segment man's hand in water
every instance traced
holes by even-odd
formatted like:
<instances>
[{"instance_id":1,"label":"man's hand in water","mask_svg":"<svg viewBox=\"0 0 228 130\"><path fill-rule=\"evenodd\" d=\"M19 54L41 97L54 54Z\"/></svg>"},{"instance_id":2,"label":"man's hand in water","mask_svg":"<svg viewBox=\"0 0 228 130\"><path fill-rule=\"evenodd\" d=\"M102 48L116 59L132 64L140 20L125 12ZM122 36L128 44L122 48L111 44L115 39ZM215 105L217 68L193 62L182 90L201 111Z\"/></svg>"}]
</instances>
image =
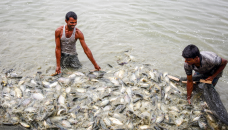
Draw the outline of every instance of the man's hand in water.
<instances>
[{"instance_id":1,"label":"man's hand in water","mask_svg":"<svg viewBox=\"0 0 228 130\"><path fill-rule=\"evenodd\" d=\"M190 105L191 103L191 98L189 97L187 97L187 100Z\"/></svg>"},{"instance_id":2,"label":"man's hand in water","mask_svg":"<svg viewBox=\"0 0 228 130\"><path fill-rule=\"evenodd\" d=\"M98 69L98 72L101 68L100 69L99 65L95 65L97 66L94 66L97 71Z\"/></svg>"},{"instance_id":3,"label":"man's hand in water","mask_svg":"<svg viewBox=\"0 0 228 130\"><path fill-rule=\"evenodd\" d=\"M190 99L187 99L188 103L191 104L191 103Z\"/></svg>"},{"instance_id":4,"label":"man's hand in water","mask_svg":"<svg viewBox=\"0 0 228 130\"><path fill-rule=\"evenodd\" d=\"M57 74L61 73L61 67L56 67L56 72Z\"/></svg>"}]
</instances>

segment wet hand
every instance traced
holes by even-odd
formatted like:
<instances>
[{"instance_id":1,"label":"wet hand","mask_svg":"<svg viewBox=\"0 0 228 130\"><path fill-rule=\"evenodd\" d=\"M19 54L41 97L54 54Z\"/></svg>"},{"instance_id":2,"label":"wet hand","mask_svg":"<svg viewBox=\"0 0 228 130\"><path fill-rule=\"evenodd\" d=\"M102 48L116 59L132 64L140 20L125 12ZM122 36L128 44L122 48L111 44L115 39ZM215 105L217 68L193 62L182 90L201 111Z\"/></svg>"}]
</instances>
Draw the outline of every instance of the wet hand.
<instances>
[{"instance_id":1,"label":"wet hand","mask_svg":"<svg viewBox=\"0 0 228 130\"><path fill-rule=\"evenodd\" d=\"M95 69L99 71L101 68L97 65L96 64Z\"/></svg>"},{"instance_id":2,"label":"wet hand","mask_svg":"<svg viewBox=\"0 0 228 130\"><path fill-rule=\"evenodd\" d=\"M57 74L61 73L61 67L56 67L56 72Z\"/></svg>"},{"instance_id":3,"label":"wet hand","mask_svg":"<svg viewBox=\"0 0 228 130\"><path fill-rule=\"evenodd\" d=\"M187 99L188 103L191 104L191 103L190 99Z\"/></svg>"},{"instance_id":4,"label":"wet hand","mask_svg":"<svg viewBox=\"0 0 228 130\"><path fill-rule=\"evenodd\" d=\"M190 101L191 97L189 96L187 96L187 100L190 105L191 103L191 99Z\"/></svg>"}]
</instances>

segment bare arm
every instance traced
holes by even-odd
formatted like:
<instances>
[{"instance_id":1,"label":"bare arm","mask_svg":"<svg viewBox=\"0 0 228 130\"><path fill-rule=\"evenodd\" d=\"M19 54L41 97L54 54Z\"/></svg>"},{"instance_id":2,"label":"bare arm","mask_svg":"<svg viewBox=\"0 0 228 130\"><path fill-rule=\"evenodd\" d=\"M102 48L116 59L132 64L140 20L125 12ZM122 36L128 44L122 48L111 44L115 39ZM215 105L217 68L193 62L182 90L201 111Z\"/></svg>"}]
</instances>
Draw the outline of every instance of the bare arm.
<instances>
[{"instance_id":1,"label":"bare arm","mask_svg":"<svg viewBox=\"0 0 228 130\"><path fill-rule=\"evenodd\" d=\"M208 81L206 80L213 81L214 78L222 71L223 71L223 70L225 67L227 63L227 60L222 58L220 59L222 59L221 63L219 67L212 76L210 76L205 80Z\"/></svg>"},{"instance_id":2,"label":"bare arm","mask_svg":"<svg viewBox=\"0 0 228 130\"><path fill-rule=\"evenodd\" d=\"M61 73L60 61L61 59L61 51L60 38L61 28L57 28L59 29L56 29L55 34L55 38L56 46L55 50L56 58L56 65L57 63L56 69L56 73L59 73L57 74Z\"/></svg>"},{"instance_id":3,"label":"bare arm","mask_svg":"<svg viewBox=\"0 0 228 130\"><path fill-rule=\"evenodd\" d=\"M94 65L95 69L100 70L101 69L98 65L93 57L91 50L89 49L85 42L84 37L84 36L80 30L78 30L77 33L79 39L82 47L84 51L84 52L92 63Z\"/></svg>"},{"instance_id":4,"label":"bare arm","mask_svg":"<svg viewBox=\"0 0 228 130\"><path fill-rule=\"evenodd\" d=\"M190 99L191 99L191 95L193 88L193 84L192 75L187 75L187 99L189 103L190 104L191 104Z\"/></svg>"}]
</instances>

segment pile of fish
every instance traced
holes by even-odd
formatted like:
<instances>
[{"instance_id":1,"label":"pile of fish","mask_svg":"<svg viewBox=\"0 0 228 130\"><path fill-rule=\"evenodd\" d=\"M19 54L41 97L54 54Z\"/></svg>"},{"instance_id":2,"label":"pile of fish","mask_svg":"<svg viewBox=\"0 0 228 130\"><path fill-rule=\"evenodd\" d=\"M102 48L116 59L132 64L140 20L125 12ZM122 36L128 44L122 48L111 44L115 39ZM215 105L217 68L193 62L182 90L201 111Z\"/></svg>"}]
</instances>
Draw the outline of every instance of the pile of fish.
<instances>
[{"instance_id":1,"label":"pile of fish","mask_svg":"<svg viewBox=\"0 0 228 130\"><path fill-rule=\"evenodd\" d=\"M134 57L128 54L123 58L118 60L118 66L114 67L110 65L110 69L105 71L98 71L84 72L74 71L68 75L66 74L54 76L44 76L41 72L37 72L34 77L24 77L18 76L14 71L9 71L1 75L0 100L0 124L5 125L16 125L20 124L26 128L39 129L50 129L54 128L61 129L94 130L119 130L123 129L136 130L152 129L161 130L191 129L195 130L200 129L227 129L228 127L215 118L213 114L208 108L202 97L202 92L193 92L191 103L193 104L189 105L186 99L186 86L174 81L171 81L168 77L168 73L162 73L155 69L152 69L150 65L146 64L140 65L135 65L133 61Z\"/></svg>"}]
</instances>

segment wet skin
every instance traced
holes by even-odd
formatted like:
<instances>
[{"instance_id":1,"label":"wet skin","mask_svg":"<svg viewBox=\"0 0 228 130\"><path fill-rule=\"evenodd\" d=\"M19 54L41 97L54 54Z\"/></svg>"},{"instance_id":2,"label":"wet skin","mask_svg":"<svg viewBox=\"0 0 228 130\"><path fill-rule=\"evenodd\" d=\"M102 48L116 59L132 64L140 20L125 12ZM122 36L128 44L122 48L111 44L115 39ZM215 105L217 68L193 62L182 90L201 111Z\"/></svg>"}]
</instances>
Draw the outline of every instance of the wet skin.
<instances>
[{"instance_id":1,"label":"wet skin","mask_svg":"<svg viewBox=\"0 0 228 130\"><path fill-rule=\"evenodd\" d=\"M187 99L189 104L191 104L190 98L191 100L191 95L193 88L193 84L192 75L187 75ZM210 75L207 79L204 80L209 81L213 81L213 80L225 67L227 63L227 60L226 60L222 58L220 59L222 59L221 63L219 67L214 73L211 77ZM197 55L195 58L185 58L185 62L189 65L195 65L196 67L200 67L200 59ZM214 86L217 84L213 84Z\"/></svg>"},{"instance_id":2,"label":"wet skin","mask_svg":"<svg viewBox=\"0 0 228 130\"><path fill-rule=\"evenodd\" d=\"M56 72L57 74L61 73L60 61L61 57L61 42L60 40L62 36L63 32L63 27L65 26L60 26L60 27L56 29L55 34L56 50L55 48L56 57L56 61L57 65L56 68ZM101 69L99 65L98 65L93 57L92 53L88 47L85 42L83 33L77 28L76 29L75 37L76 41L78 38L80 42L85 54L86 54L88 58L92 63L93 64L95 69L99 70ZM76 25L77 25L77 20L73 19L75 18L70 17L69 20L65 20L65 21L67 25L65 27L65 34L67 38L70 38Z\"/></svg>"}]
</instances>

